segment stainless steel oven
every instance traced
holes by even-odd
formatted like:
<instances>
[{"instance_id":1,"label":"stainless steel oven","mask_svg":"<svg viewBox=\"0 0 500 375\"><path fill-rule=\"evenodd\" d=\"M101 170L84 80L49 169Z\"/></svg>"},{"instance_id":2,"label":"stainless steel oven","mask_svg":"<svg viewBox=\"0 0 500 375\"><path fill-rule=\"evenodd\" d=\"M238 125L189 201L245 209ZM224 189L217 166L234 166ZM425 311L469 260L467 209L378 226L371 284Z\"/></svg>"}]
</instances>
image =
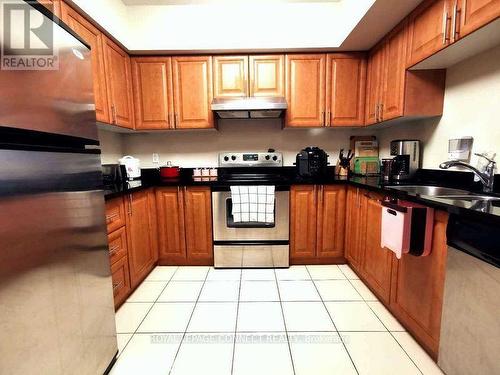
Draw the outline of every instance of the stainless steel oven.
<instances>
[{"instance_id":1,"label":"stainless steel oven","mask_svg":"<svg viewBox=\"0 0 500 375\"><path fill-rule=\"evenodd\" d=\"M219 268L240 268L289 267L289 186L283 183L283 176L279 175L280 168L272 168L282 162L281 154L275 153L235 153L233 154L221 154L219 165L228 169L224 170L220 169L221 174L219 180L225 182L224 187L213 188L212 195L213 229L214 247L214 267ZM275 196L274 221L270 223L258 222L235 222L232 213L232 198L230 190L230 185L275 185ZM245 167L245 161L251 162L251 166ZM272 156L276 156L274 162ZM265 168L261 164L266 164Z\"/></svg>"}]
</instances>

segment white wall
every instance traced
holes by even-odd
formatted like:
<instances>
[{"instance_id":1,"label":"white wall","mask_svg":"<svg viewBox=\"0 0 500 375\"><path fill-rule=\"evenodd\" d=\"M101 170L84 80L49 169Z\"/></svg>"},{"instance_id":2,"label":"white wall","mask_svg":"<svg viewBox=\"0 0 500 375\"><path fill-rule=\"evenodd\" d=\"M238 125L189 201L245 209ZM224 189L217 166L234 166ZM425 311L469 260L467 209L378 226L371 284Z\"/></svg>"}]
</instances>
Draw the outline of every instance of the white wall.
<instances>
[{"instance_id":1,"label":"white wall","mask_svg":"<svg viewBox=\"0 0 500 375\"><path fill-rule=\"evenodd\" d=\"M381 156L387 156L389 152L389 143L391 139L410 138L421 139L424 143L423 168L437 169L440 163L448 158L447 151L448 139L463 136L474 136L473 152L495 152L500 154L500 45L490 50L462 62L448 69L447 74L443 116L440 118L397 125L380 131L379 136L382 147ZM473 157L471 162L475 165L477 157Z\"/></svg>"},{"instance_id":2,"label":"white wall","mask_svg":"<svg viewBox=\"0 0 500 375\"><path fill-rule=\"evenodd\" d=\"M120 133L116 133L102 130L98 130L98 134L101 145L101 164L113 164L117 163L119 158L121 158L124 154L123 141L123 137Z\"/></svg>"},{"instance_id":3,"label":"white wall","mask_svg":"<svg viewBox=\"0 0 500 375\"><path fill-rule=\"evenodd\" d=\"M154 134L145 134L123 135L125 152L141 159L141 166L152 166L152 152L159 153L161 162L170 160L176 165L188 167L217 166L217 156L219 152L228 151L266 151L270 147L284 153L284 165L292 165L298 151L307 146L318 146L326 150L331 156L331 160L336 161L340 148L349 148L349 137L352 131L345 129L323 129L305 130L293 129L281 130L280 122L275 120L229 121L225 120L219 124L219 131L195 131L173 132ZM372 130L363 133L372 134Z\"/></svg>"}]
</instances>

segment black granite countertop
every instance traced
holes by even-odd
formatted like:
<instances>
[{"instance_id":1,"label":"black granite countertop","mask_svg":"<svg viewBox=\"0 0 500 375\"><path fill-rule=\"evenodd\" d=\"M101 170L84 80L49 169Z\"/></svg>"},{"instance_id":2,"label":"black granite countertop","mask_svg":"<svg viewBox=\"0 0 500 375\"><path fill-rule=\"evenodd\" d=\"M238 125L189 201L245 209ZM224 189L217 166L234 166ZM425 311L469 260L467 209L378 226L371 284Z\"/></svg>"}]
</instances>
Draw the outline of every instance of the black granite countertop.
<instances>
[{"instance_id":1,"label":"black granite countertop","mask_svg":"<svg viewBox=\"0 0 500 375\"><path fill-rule=\"evenodd\" d=\"M400 199L407 200L460 215L468 215L476 219L500 224L500 201L482 200L457 200L440 198L426 195L411 194L404 191L394 189L395 183L386 183L379 176L367 177L352 176L348 178L335 175L334 168L330 168L327 176L317 179L304 179L297 176L294 167L282 167L280 170L286 178L273 184L280 186L288 186L300 184L316 184L320 185L337 184L345 184L376 192ZM181 170L180 178L170 179L160 179L157 170L147 169L142 170L142 180L132 181L105 187L105 199L111 199L126 194L152 187L169 186L209 186L213 188L227 188L232 184L217 178L205 178L194 180L192 174L192 169L186 168ZM473 181L473 175L465 172L457 172L426 170L421 170L415 180L405 182L398 185L431 185L453 187L480 193L481 185Z\"/></svg>"}]
</instances>

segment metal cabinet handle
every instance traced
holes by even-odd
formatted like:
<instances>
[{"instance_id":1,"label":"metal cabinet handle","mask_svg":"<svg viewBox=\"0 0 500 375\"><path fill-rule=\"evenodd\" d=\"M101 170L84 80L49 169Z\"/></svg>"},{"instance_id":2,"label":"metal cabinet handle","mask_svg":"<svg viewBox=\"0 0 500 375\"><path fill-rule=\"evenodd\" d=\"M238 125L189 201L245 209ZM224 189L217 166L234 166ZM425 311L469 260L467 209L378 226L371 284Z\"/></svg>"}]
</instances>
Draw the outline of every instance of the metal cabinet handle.
<instances>
[{"instance_id":1,"label":"metal cabinet handle","mask_svg":"<svg viewBox=\"0 0 500 375\"><path fill-rule=\"evenodd\" d=\"M331 126L331 112L329 111L327 111L326 118L326 122L325 126Z\"/></svg>"},{"instance_id":2,"label":"metal cabinet handle","mask_svg":"<svg viewBox=\"0 0 500 375\"><path fill-rule=\"evenodd\" d=\"M443 42L442 40L443 45L446 45L450 40L450 38L447 32L448 26L448 22L450 19L448 12L446 10L443 15Z\"/></svg>"},{"instance_id":3,"label":"metal cabinet handle","mask_svg":"<svg viewBox=\"0 0 500 375\"><path fill-rule=\"evenodd\" d=\"M381 103L379 105L379 122L382 122L383 120L383 111L384 105L385 104Z\"/></svg>"},{"instance_id":4,"label":"metal cabinet handle","mask_svg":"<svg viewBox=\"0 0 500 375\"><path fill-rule=\"evenodd\" d=\"M116 118L116 109L114 104L113 103L111 107L112 113L112 123L115 124L117 123Z\"/></svg>"},{"instance_id":5,"label":"metal cabinet handle","mask_svg":"<svg viewBox=\"0 0 500 375\"><path fill-rule=\"evenodd\" d=\"M323 111L321 112L322 122L322 126L326 126L326 115L325 111Z\"/></svg>"},{"instance_id":6,"label":"metal cabinet handle","mask_svg":"<svg viewBox=\"0 0 500 375\"><path fill-rule=\"evenodd\" d=\"M461 9L458 8L458 0L456 0L454 5L453 12L453 17L452 24L453 28L452 35L453 40L457 40L458 39L460 35L460 31L459 27L460 23L460 19L459 15L461 15ZM457 26L457 22L458 20L458 24Z\"/></svg>"},{"instance_id":7,"label":"metal cabinet handle","mask_svg":"<svg viewBox=\"0 0 500 375\"><path fill-rule=\"evenodd\" d=\"M174 119L174 127L177 127L179 124L178 114L176 113L175 112Z\"/></svg>"},{"instance_id":8,"label":"metal cabinet handle","mask_svg":"<svg viewBox=\"0 0 500 375\"><path fill-rule=\"evenodd\" d=\"M121 246L117 245L112 247L109 250L109 254L110 256L114 255L119 248Z\"/></svg>"},{"instance_id":9,"label":"metal cabinet handle","mask_svg":"<svg viewBox=\"0 0 500 375\"><path fill-rule=\"evenodd\" d=\"M123 282L119 282L117 283L113 282L113 290L114 292L123 285Z\"/></svg>"},{"instance_id":10,"label":"metal cabinet handle","mask_svg":"<svg viewBox=\"0 0 500 375\"><path fill-rule=\"evenodd\" d=\"M129 194L129 208L128 212L130 217L133 213L133 207L132 209L133 199L132 194Z\"/></svg>"},{"instance_id":11,"label":"metal cabinet handle","mask_svg":"<svg viewBox=\"0 0 500 375\"><path fill-rule=\"evenodd\" d=\"M111 221L116 218L119 217L119 213L112 213L114 214L106 215L106 221Z\"/></svg>"},{"instance_id":12,"label":"metal cabinet handle","mask_svg":"<svg viewBox=\"0 0 500 375\"><path fill-rule=\"evenodd\" d=\"M377 102L375 105L375 122L379 122L379 114L378 116L379 109L379 105Z\"/></svg>"}]
</instances>

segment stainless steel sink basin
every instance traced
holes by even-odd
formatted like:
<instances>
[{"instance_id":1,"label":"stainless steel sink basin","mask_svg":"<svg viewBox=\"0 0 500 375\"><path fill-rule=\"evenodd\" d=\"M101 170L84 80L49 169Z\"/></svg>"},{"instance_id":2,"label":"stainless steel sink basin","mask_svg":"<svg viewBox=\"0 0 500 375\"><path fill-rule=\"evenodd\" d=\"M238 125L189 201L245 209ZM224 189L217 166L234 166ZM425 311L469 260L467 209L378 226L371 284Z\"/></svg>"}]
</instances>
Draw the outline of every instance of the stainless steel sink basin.
<instances>
[{"instance_id":1,"label":"stainless steel sink basin","mask_svg":"<svg viewBox=\"0 0 500 375\"><path fill-rule=\"evenodd\" d=\"M457 196L469 196L474 194L470 192L463 190L451 188L434 186L418 185L389 185L388 188L403 191L413 195L423 195L436 197L437 196L448 196L452 195Z\"/></svg>"}]
</instances>

